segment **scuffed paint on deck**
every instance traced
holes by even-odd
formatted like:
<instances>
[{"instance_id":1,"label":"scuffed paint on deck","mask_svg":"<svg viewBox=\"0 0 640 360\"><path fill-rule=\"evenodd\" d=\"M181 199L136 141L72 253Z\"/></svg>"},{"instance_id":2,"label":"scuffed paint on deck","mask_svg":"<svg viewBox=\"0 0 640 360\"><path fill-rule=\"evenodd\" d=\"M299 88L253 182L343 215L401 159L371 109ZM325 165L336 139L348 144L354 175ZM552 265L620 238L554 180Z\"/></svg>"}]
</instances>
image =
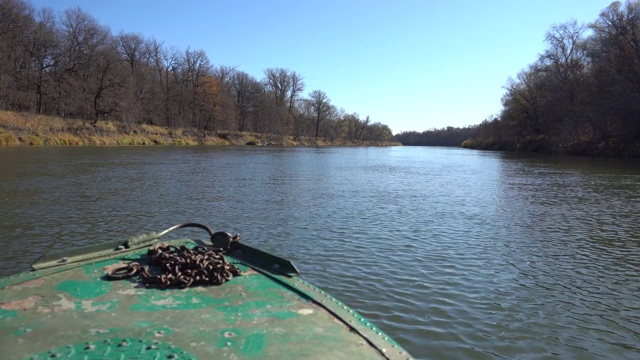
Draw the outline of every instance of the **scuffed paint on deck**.
<instances>
[{"instance_id":1,"label":"scuffed paint on deck","mask_svg":"<svg viewBox=\"0 0 640 360\"><path fill-rule=\"evenodd\" d=\"M103 281L87 280L80 281L76 280L69 280L61 282L57 285L56 290L63 292L65 292L74 297L82 300L93 299L105 295L111 291L111 283Z\"/></svg>"},{"instance_id":2,"label":"scuffed paint on deck","mask_svg":"<svg viewBox=\"0 0 640 360\"><path fill-rule=\"evenodd\" d=\"M244 273L219 286L196 287L183 289L167 289L147 288L136 280L106 281L105 272L133 261L141 261L146 248L105 259L95 259L83 264L39 271L41 278L29 273L0 280L0 346L8 358L49 358L53 355L74 358L111 355L127 357L147 355L175 356L179 358L235 358L239 359L266 358L408 358L408 354L368 321L332 297L300 279L266 272L229 257ZM195 243L180 240L191 247Z\"/></svg>"},{"instance_id":3,"label":"scuffed paint on deck","mask_svg":"<svg viewBox=\"0 0 640 360\"><path fill-rule=\"evenodd\" d=\"M33 295L26 298L7 302L0 304L0 309L7 310L21 310L25 311L30 309L34 307L39 300L45 297L42 295Z\"/></svg>"}]
</instances>

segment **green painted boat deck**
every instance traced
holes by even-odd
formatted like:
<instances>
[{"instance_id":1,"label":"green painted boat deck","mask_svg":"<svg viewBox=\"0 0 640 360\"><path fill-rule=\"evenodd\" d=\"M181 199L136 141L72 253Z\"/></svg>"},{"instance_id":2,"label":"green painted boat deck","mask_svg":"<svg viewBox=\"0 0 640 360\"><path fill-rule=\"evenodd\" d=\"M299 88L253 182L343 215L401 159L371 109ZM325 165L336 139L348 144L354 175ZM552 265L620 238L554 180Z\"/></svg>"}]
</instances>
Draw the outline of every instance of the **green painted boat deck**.
<instances>
[{"instance_id":1,"label":"green painted boat deck","mask_svg":"<svg viewBox=\"0 0 640 360\"><path fill-rule=\"evenodd\" d=\"M244 245L244 251L226 254L226 260L241 268L242 274L219 286L200 286L183 289L162 289L146 287L137 278L113 281L108 280L105 275L107 271L134 261L143 263L150 243L158 243L157 239L139 238L140 242L130 241L130 249L115 248L119 242L47 256L33 266L38 270L0 278L0 358L13 359L242 359L261 358L296 359L305 358L340 359L410 358L409 354L379 329L355 311L328 294L296 276L286 261ZM205 243L186 239L163 242L191 247Z\"/></svg>"}]
</instances>

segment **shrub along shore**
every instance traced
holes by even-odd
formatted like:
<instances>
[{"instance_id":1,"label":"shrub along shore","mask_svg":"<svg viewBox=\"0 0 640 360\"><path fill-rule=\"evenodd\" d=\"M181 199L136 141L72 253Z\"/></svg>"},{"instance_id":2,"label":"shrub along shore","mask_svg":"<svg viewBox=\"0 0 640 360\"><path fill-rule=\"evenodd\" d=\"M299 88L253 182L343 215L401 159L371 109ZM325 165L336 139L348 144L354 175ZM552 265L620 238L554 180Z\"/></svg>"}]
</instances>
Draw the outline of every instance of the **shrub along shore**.
<instances>
[{"instance_id":1,"label":"shrub along shore","mask_svg":"<svg viewBox=\"0 0 640 360\"><path fill-rule=\"evenodd\" d=\"M0 146L15 145L58 146L71 146L82 145L105 146L186 145L203 145L226 146L257 145L284 146L396 146L401 144L396 142L352 141L341 139L314 138L285 136L244 132L222 131L209 131L205 133L192 128L169 128L144 124L132 124L104 121L99 121L94 125L90 122L77 119L66 119L57 117L7 111L0 111Z\"/></svg>"}]
</instances>

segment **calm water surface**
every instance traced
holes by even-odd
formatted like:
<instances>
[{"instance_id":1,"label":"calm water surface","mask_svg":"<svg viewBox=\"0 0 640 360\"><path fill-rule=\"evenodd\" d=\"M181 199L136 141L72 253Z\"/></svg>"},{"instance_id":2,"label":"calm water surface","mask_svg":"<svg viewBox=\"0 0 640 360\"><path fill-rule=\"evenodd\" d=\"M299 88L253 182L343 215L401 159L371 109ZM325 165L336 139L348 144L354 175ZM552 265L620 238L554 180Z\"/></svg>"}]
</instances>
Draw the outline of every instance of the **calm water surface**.
<instances>
[{"instance_id":1,"label":"calm water surface","mask_svg":"<svg viewBox=\"0 0 640 360\"><path fill-rule=\"evenodd\" d=\"M171 147L147 148L126 147L38 148L0 148L0 276L26 270L29 264L44 252L134 235L188 221L207 223L217 229L241 233L245 242L294 261L307 279L335 295L373 321L417 358L454 359L522 358L640 359L640 165L639 161L511 154L446 148L251 148Z\"/></svg>"}]
</instances>

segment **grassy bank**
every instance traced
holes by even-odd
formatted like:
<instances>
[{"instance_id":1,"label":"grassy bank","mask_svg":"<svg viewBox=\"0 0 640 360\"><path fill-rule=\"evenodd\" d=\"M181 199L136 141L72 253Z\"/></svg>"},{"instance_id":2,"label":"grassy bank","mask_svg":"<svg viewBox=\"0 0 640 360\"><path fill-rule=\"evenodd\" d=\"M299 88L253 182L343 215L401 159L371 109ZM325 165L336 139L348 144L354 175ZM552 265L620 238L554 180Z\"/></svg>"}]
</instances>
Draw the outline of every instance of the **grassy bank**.
<instances>
[{"instance_id":1,"label":"grassy bank","mask_svg":"<svg viewBox=\"0 0 640 360\"><path fill-rule=\"evenodd\" d=\"M350 141L342 139L331 140L300 137L286 137L269 134L260 134L244 132L207 132L204 136L195 129L185 128L168 128L148 125L128 124L105 121L99 121L95 126L88 122L81 120L6 111L0 111L0 146L15 145L56 146L65 146L86 145L103 146L132 145L136 146L159 145L209 145L224 146L255 145L290 146L392 146L401 144L393 142L372 142Z\"/></svg>"}]
</instances>

